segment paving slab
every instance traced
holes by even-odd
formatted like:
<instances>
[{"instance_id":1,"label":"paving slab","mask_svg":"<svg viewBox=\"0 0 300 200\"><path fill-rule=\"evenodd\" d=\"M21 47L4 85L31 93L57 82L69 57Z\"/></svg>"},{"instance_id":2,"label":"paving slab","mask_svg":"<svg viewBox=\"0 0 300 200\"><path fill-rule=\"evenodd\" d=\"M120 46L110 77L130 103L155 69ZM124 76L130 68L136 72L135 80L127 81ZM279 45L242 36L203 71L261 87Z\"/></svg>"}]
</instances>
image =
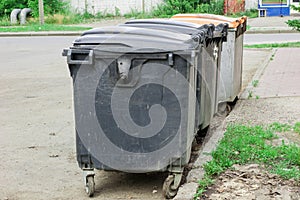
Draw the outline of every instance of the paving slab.
<instances>
[{"instance_id":1,"label":"paving slab","mask_svg":"<svg viewBox=\"0 0 300 200\"><path fill-rule=\"evenodd\" d=\"M281 48L276 51L273 59L271 60L260 78L259 82L257 87L253 88L253 95L260 97L258 98L281 97L296 96L300 96L300 48Z\"/></svg>"}]
</instances>

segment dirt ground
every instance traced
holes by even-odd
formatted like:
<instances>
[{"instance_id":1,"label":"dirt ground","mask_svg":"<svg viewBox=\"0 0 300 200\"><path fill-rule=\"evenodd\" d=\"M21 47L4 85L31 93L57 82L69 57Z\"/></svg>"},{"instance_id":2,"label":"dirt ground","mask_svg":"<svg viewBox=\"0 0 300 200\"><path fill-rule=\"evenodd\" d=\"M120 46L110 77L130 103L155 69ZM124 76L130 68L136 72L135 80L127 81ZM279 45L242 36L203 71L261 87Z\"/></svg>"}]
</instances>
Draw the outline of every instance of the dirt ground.
<instances>
[{"instance_id":1,"label":"dirt ground","mask_svg":"<svg viewBox=\"0 0 300 200\"><path fill-rule=\"evenodd\" d=\"M243 166L237 165L232 166L234 169L227 170L218 177L214 185L208 189L201 199L218 200L283 200L300 200L300 195L299 182L292 180L283 180L278 176L269 173L263 169L259 165L253 164Z\"/></svg>"},{"instance_id":2,"label":"dirt ground","mask_svg":"<svg viewBox=\"0 0 300 200\"><path fill-rule=\"evenodd\" d=\"M284 180L278 176L267 172L267 171L258 165L254 164L250 164L244 166L234 165L235 170L227 170L217 178L213 186L209 187L200 199L219 200L296 200L300 199L300 182L292 180ZM267 125L276 122L293 124L300 121L300 97L280 97L276 98L260 99L239 100L234 109L226 119L226 123L236 123L248 125ZM300 146L300 134L292 132L285 132L281 133L275 133L279 138L272 141L272 145L281 145L283 139L287 145L292 143Z\"/></svg>"}]
</instances>

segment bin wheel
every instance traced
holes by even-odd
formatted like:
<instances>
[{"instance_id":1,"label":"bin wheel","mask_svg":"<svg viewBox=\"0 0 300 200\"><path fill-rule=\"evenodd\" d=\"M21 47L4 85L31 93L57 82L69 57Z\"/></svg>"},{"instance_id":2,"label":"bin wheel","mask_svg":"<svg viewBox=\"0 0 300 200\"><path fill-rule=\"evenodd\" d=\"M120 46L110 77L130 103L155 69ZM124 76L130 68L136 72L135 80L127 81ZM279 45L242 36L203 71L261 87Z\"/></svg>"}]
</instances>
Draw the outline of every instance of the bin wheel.
<instances>
[{"instance_id":1,"label":"bin wheel","mask_svg":"<svg viewBox=\"0 0 300 200\"><path fill-rule=\"evenodd\" d=\"M174 186L174 179L175 179L174 175L169 175L164 182L163 187L163 194L166 199L171 199L175 197L177 193L178 190L179 189Z\"/></svg>"},{"instance_id":2,"label":"bin wheel","mask_svg":"<svg viewBox=\"0 0 300 200\"><path fill-rule=\"evenodd\" d=\"M86 179L87 183L86 184L86 192L89 197L92 197L93 196L95 191L95 187L94 176L88 176Z\"/></svg>"}]
</instances>

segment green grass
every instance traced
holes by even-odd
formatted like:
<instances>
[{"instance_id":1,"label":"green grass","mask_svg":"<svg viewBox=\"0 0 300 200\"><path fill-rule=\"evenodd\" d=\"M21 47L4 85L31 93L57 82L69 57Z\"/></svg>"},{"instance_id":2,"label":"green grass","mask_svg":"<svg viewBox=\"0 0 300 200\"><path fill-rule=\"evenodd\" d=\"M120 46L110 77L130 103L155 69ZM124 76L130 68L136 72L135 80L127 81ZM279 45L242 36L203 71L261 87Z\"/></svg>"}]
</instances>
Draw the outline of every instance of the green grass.
<instances>
[{"instance_id":1,"label":"green grass","mask_svg":"<svg viewBox=\"0 0 300 200\"><path fill-rule=\"evenodd\" d=\"M32 31L36 32L43 31L78 31L92 29L89 27L71 26L62 25L48 24L41 25L37 24L29 24L31 25L21 26L16 26L4 27L0 27L0 32L25 32Z\"/></svg>"},{"instance_id":2,"label":"green grass","mask_svg":"<svg viewBox=\"0 0 300 200\"><path fill-rule=\"evenodd\" d=\"M297 19L293 20L289 20L285 23L289 25L288 26L293 28L295 30L300 31L300 19ZM300 6L299 9L300 11Z\"/></svg>"},{"instance_id":3,"label":"green grass","mask_svg":"<svg viewBox=\"0 0 300 200\"><path fill-rule=\"evenodd\" d=\"M10 18L7 16L2 16L4 17L0 17L0 26L9 26L10 24Z\"/></svg>"},{"instance_id":4,"label":"green grass","mask_svg":"<svg viewBox=\"0 0 300 200\"><path fill-rule=\"evenodd\" d=\"M300 42L290 42L286 43L280 43L264 44L260 44L248 45L244 45L245 48L281 48L292 47L299 48L300 46Z\"/></svg>"},{"instance_id":5,"label":"green grass","mask_svg":"<svg viewBox=\"0 0 300 200\"><path fill-rule=\"evenodd\" d=\"M277 174L283 178L288 179L294 178L295 180L300 181L300 147L293 144L286 145L283 140L281 146L273 146L265 142L277 137L274 133L274 131L283 131L290 130L299 131L300 127L300 122L298 122L294 125L275 123L265 127L259 126L229 125L223 139L220 142L216 150L211 153L213 158L211 161L204 165L205 173L205 179L199 181L199 188L195 196L195 199L201 195L209 185L211 185L215 176L220 174L235 164L239 164L242 165L250 163L257 163L266 168L269 172Z\"/></svg>"},{"instance_id":6,"label":"green grass","mask_svg":"<svg viewBox=\"0 0 300 200\"><path fill-rule=\"evenodd\" d=\"M228 16L233 17L237 17L235 18L239 17L246 16L250 18L254 18L258 17L258 13L257 9L249 9L251 10L247 10L242 12L237 13L233 13L230 15Z\"/></svg>"},{"instance_id":7,"label":"green grass","mask_svg":"<svg viewBox=\"0 0 300 200\"><path fill-rule=\"evenodd\" d=\"M287 124L283 124L276 122L272 123L270 126L269 124L269 128L271 131L278 132L284 132L291 131L293 127L292 125Z\"/></svg>"},{"instance_id":8,"label":"green grass","mask_svg":"<svg viewBox=\"0 0 300 200\"><path fill-rule=\"evenodd\" d=\"M253 96L253 92L254 91L250 90L248 92L248 99L252 98Z\"/></svg>"}]
</instances>

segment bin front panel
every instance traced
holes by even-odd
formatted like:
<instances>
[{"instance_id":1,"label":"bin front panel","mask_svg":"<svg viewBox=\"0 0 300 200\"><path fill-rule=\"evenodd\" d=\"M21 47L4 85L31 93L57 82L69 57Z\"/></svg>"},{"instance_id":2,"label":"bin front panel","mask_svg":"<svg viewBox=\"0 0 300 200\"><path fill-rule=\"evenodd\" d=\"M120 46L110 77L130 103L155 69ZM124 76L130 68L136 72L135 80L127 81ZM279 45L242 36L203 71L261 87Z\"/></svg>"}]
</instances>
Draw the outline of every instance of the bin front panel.
<instances>
[{"instance_id":1,"label":"bin front panel","mask_svg":"<svg viewBox=\"0 0 300 200\"><path fill-rule=\"evenodd\" d=\"M76 129L81 147L77 149L78 159L89 153L95 168L111 170L110 169L133 172L142 172L164 170L170 164L170 160L181 158L191 145L189 133L193 135L194 125L189 126L189 120L193 121L196 119L189 119L188 109L191 109L189 101L196 96L192 94L195 88L190 89L190 65L183 56L174 55L172 67L168 54L155 55L151 54L148 59L146 55L132 55L108 58L101 58L102 54L98 54L93 65L71 66L74 82L74 100ZM120 79L120 62L130 63L130 70L126 81Z\"/></svg>"}]
</instances>

